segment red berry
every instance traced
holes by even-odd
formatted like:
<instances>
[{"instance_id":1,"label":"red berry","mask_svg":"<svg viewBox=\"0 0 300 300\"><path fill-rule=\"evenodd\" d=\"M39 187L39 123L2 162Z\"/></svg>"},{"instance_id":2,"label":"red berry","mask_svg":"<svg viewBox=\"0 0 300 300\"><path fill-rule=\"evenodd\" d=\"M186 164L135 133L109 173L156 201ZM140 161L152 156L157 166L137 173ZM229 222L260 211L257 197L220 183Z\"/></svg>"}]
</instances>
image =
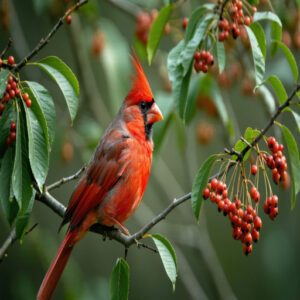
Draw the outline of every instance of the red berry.
<instances>
[{"instance_id":1,"label":"red berry","mask_svg":"<svg viewBox=\"0 0 300 300\"><path fill-rule=\"evenodd\" d=\"M69 26L71 24L72 20L72 19L71 15L67 15L69 16L66 16L66 22Z\"/></svg>"},{"instance_id":2,"label":"red berry","mask_svg":"<svg viewBox=\"0 0 300 300\"><path fill-rule=\"evenodd\" d=\"M251 168L251 173L254 177L257 173L258 171L258 169L257 165L252 165Z\"/></svg>"},{"instance_id":3,"label":"red berry","mask_svg":"<svg viewBox=\"0 0 300 300\"><path fill-rule=\"evenodd\" d=\"M30 108L32 104L32 103L31 99L29 99L25 102L27 107Z\"/></svg>"},{"instance_id":4,"label":"red berry","mask_svg":"<svg viewBox=\"0 0 300 300\"><path fill-rule=\"evenodd\" d=\"M9 92L10 96L10 98L14 98L15 96L15 91L11 89Z\"/></svg>"},{"instance_id":5,"label":"red berry","mask_svg":"<svg viewBox=\"0 0 300 300\"><path fill-rule=\"evenodd\" d=\"M16 87L15 92L16 97L19 97L21 93L19 89L17 88Z\"/></svg>"},{"instance_id":6,"label":"red berry","mask_svg":"<svg viewBox=\"0 0 300 300\"><path fill-rule=\"evenodd\" d=\"M268 136L267 142L269 149L272 150L275 144L276 142L277 144L275 137L271 136L269 138Z\"/></svg>"},{"instance_id":7,"label":"red berry","mask_svg":"<svg viewBox=\"0 0 300 300\"><path fill-rule=\"evenodd\" d=\"M1 58L0 59L0 67L1 67L3 62Z\"/></svg>"},{"instance_id":8,"label":"red berry","mask_svg":"<svg viewBox=\"0 0 300 300\"><path fill-rule=\"evenodd\" d=\"M210 194L210 190L207 188L205 188L203 192L203 197L205 200L209 198Z\"/></svg>"},{"instance_id":9,"label":"red berry","mask_svg":"<svg viewBox=\"0 0 300 300\"><path fill-rule=\"evenodd\" d=\"M253 221L254 228L258 231L262 228L262 221L260 217L258 216L256 216Z\"/></svg>"},{"instance_id":10,"label":"red berry","mask_svg":"<svg viewBox=\"0 0 300 300\"><path fill-rule=\"evenodd\" d=\"M199 73L201 71L202 65L203 63L201 61L197 61L195 60L194 64L194 68L197 73Z\"/></svg>"},{"instance_id":11,"label":"red berry","mask_svg":"<svg viewBox=\"0 0 300 300\"><path fill-rule=\"evenodd\" d=\"M10 84L14 82L13 77L10 75L8 78L8 83Z\"/></svg>"},{"instance_id":12,"label":"red berry","mask_svg":"<svg viewBox=\"0 0 300 300\"><path fill-rule=\"evenodd\" d=\"M5 105L2 103L0 103L0 114L2 114L5 108Z\"/></svg>"},{"instance_id":13,"label":"red berry","mask_svg":"<svg viewBox=\"0 0 300 300\"><path fill-rule=\"evenodd\" d=\"M10 125L10 130L11 132L16 130L16 124L13 120Z\"/></svg>"},{"instance_id":14,"label":"red berry","mask_svg":"<svg viewBox=\"0 0 300 300\"><path fill-rule=\"evenodd\" d=\"M15 63L15 61L13 56L9 56L7 60L7 63L10 65L14 65Z\"/></svg>"},{"instance_id":15,"label":"red berry","mask_svg":"<svg viewBox=\"0 0 300 300\"><path fill-rule=\"evenodd\" d=\"M235 240L239 240L240 239L242 235L242 231L240 227L236 227L234 228L233 229L233 234L232 232L233 237Z\"/></svg>"},{"instance_id":16,"label":"red berry","mask_svg":"<svg viewBox=\"0 0 300 300\"><path fill-rule=\"evenodd\" d=\"M22 96L23 100L26 102L29 98L29 97L28 93L24 93Z\"/></svg>"},{"instance_id":17,"label":"red berry","mask_svg":"<svg viewBox=\"0 0 300 300\"><path fill-rule=\"evenodd\" d=\"M10 97L9 93L5 93L4 97L3 98L3 102L5 102L5 103L9 101Z\"/></svg>"},{"instance_id":18,"label":"red berry","mask_svg":"<svg viewBox=\"0 0 300 300\"><path fill-rule=\"evenodd\" d=\"M197 50L194 54L194 58L197 62L198 61L201 59L201 53L198 51Z\"/></svg>"},{"instance_id":19,"label":"red berry","mask_svg":"<svg viewBox=\"0 0 300 300\"><path fill-rule=\"evenodd\" d=\"M9 136L12 142L16 140L16 132L12 131L11 131Z\"/></svg>"},{"instance_id":20,"label":"red berry","mask_svg":"<svg viewBox=\"0 0 300 300\"><path fill-rule=\"evenodd\" d=\"M208 71L208 66L206 64L202 64L201 70L203 73L207 73Z\"/></svg>"},{"instance_id":21,"label":"red berry","mask_svg":"<svg viewBox=\"0 0 300 300\"><path fill-rule=\"evenodd\" d=\"M252 199L253 200L257 203L260 199L260 194L254 186L252 186L250 190L250 195Z\"/></svg>"},{"instance_id":22,"label":"red berry","mask_svg":"<svg viewBox=\"0 0 300 300\"><path fill-rule=\"evenodd\" d=\"M248 246L252 244L252 236L250 232L248 232L245 236L243 242Z\"/></svg>"},{"instance_id":23,"label":"red berry","mask_svg":"<svg viewBox=\"0 0 300 300\"><path fill-rule=\"evenodd\" d=\"M211 186L212 190L216 191L218 183L218 180L215 178L213 178L211 182Z\"/></svg>"},{"instance_id":24,"label":"red berry","mask_svg":"<svg viewBox=\"0 0 300 300\"><path fill-rule=\"evenodd\" d=\"M280 180L280 174L277 169L278 168L274 168L272 171L272 177L275 184L278 184Z\"/></svg>"},{"instance_id":25,"label":"red berry","mask_svg":"<svg viewBox=\"0 0 300 300\"><path fill-rule=\"evenodd\" d=\"M17 86L17 84L14 80L11 84L11 88L15 90Z\"/></svg>"},{"instance_id":26,"label":"red berry","mask_svg":"<svg viewBox=\"0 0 300 300\"><path fill-rule=\"evenodd\" d=\"M189 20L187 17L184 17L182 20L182 28L185 29L187 28Z\"/></svg>"},{"instance_id":27,"label":"red berry","mask_svg":"<svg viewBox=\"0 0 300 300\"><path fill-rule=\"evenodd\" d=\"M246 246L248 245L244 245L243 247L243 251L246 256L252 253L252 245Z\"/></svg>"},{"instance_id":28,"label":"red berry","mask_svg":"<svg viewBox=\"0 0 300 300\"><path fill-rule=\"evenodd\" d=\"M273 195L270 199L270 205L273 207L277 207L278 205L278 197L275 195Z\"/></svg>"},{"instance_id":29,"label":"red berry","mask_svg":"<svg viewBox=\"0 0 300 300\"><path fill-rule=\"evenodd\" d=\"M251 18L249 16L245 16L247 17L244 17L244 23L247 27L248 26L251 24Z\"/></svg>"},{"instance_id":30,"label":"red berry","mask_svg":"<svg viewBox=\"0 0 300 300\"><path fill-rule=\"evenodd\" d=\"M274 220L278 214L278 207L271 207L270 211L269 216L271 220Z\"/></svg>"},{"instance_id":31,"label":"red berry","mask_svg":"<svg viewBox=\"0 0 300 300\"><path fill-rule=\"evenodd\" d=\"M259 240L260 234L258 230L257 232L257 230L253 228L251 232L252 238L253 241L256 242Z\"/></svg>"}]
</instances>

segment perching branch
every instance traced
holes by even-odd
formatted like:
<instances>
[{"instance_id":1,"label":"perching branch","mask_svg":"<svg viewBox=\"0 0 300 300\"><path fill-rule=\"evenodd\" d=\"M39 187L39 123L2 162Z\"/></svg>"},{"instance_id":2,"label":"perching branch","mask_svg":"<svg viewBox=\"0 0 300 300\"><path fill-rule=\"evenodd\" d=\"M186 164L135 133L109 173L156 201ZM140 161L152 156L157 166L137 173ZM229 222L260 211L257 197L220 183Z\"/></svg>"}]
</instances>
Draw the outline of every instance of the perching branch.
<instances>
[{"instance_id":1,"label":"perching branch","mask_svg":"<svg viewBox=\"0 0 300 300\"><path fill-rule=\"evenodd\" d=\"M11 47L12 43L12 39L10 37L9 39L6 46L5 47L2 51L0 55L1 60L3 57L9 49Z\"/></svg>"},{"instance_id":2,"label":"perching branch","mask_svg":"<svg viewBox=\"0 0 300 300\"><path fill-rule=\"evenodd\" d=\"M80 0L78 2L65 12L65 13L57 22L45 38L42 38L33 50L16 65L13 68L14 71L17 72L23 67L27 64L26 63L32 59L49 41L59 28L63 25L65 18L73 12L80 8L80 7L88 2L88 0Z\"/></svg>"}]
</instances>

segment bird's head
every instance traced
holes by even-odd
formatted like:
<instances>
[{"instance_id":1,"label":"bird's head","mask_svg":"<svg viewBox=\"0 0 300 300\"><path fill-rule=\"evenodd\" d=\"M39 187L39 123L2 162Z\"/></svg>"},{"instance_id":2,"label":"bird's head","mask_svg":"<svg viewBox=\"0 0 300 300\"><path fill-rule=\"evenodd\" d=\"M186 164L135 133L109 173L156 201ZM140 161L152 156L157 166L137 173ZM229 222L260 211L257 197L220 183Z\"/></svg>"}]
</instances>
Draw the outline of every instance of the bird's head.
<instances>
[{"instance_id":1,"label":"bird's head","mask_svg":"<svg viewBox=\"0 0 300 300\"><path fill-rule=\"evenodd\" d=\"M131 123L136 123L137 126L139 122L142 123L144 127L146 135L150 135L153 124L163 119L163 116L159 108L155 102L150 86L142 67L137 57L135 55L132 60L135 70L135 74L132 80L132 86L130 91L126 97L124 103L124 111L126 111L127 120Z\"/></svg>"}]
</instances>

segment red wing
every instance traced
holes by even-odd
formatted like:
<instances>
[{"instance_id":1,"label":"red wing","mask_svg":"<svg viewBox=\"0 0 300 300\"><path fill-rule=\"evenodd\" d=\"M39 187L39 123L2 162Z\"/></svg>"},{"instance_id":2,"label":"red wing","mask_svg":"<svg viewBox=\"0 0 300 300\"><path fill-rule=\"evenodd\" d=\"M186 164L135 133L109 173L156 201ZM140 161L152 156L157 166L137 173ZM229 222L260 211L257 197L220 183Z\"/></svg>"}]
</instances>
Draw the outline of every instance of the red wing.
<instances>
[{"instance_id":1,"label":"red wing","mask_svg":"<svg viewBox=\"0 0 300 300\"><path fill-rule=\"evenodd\" d=\"M87 214L101 204L106 195L116 184L122 175L126 165L126 150L128 146L128 136L124 137L119 131L110 131L104 138L96 151L93 159L89 165L85 175L81 180L73 193L64 217L62 225L70 221L70 227L77 227L84 219Z\"/></svg>"}]
</instances>

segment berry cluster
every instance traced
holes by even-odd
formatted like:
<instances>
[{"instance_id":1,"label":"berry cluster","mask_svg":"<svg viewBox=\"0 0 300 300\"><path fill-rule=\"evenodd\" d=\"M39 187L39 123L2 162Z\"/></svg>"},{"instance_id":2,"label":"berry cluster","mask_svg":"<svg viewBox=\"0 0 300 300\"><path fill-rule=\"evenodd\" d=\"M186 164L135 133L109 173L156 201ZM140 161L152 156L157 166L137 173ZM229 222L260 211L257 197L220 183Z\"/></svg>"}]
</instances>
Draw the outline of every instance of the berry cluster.
<instances>
[{"instance_id":1,"label":"berry cluster","mask_svg":"<svg viewBox=\"0 0 300 300\"><path fill-rule=\"evenodd\" d=\"M7 146L11 146L16 139L16 124L13 120L10 125L10 129L9 136L7 138L6 142Z\"/></svg>"},{"instance_id":2,"label":"berry cluster","mask_svg":"<svg viewBox=\"0 0 300 300\"><path fill-rule=\"evenodd\" d=\"M284 147L281 143L280 145L273 136L270 136L267 140L267 144L269 149L272 153L273 154L269 155L264 154L264 158L268 167L272 170L272 177L275 184L278 184L281 180L281 182L285 182L287 179L288 174L287 173L287 161L285 155L283 155Z\"/></svg>"},{"instance_id":3,"label":"berry cluster","mask_svg":"<svg viewBox=\"0 0 300 300\"><path fill-rule=\"evenodd\" d=\"M246 255L251 254L253 245L252 247L253 242L258 242L260 235L260 230L262 227L262 219L258 216L256 211L250 203L246 208L242 203L240 199L236 196L234 201L231 201L228 197L228 191L226 183L220 180L213 178L206 188L204 189L203 194L203 199L210 199L210 201L217 204L219 212L223 212L224 216L228 216L233 228L232 235L235 240L240 240L243 244L243 250ZM255 189L251 189L250 192L251 198L257 203L260 197L259 192Z\"/></svg>"},{"instance_id":4,"label":"berry cluster","mask_svg":"<svg viewBox=\"0 0 300 300\"><path fill-rule=\"evenodd\" d=\"M136 20L136 25L135 34L138 40L140 40L143 44L147 44L149 32L152 24L155 19L156 19L158 15L158 10L154 9L149 13L144 11L139 13ZM167 23L164 29L164 34L169 34L170 30L170 25Z\"/></svg>"},{"instance_id":5,"label":"berry cluster","mask_svg":"<svg viewBox=\"0 0 300 300\"><path fill-rule=\"evenodd\" d=\"M11 66L12 66L16 63L15 62L14 56L8 56L7 60L6 61L7 64ZM3 58L0 58L0 68L2 67L3 63L4 63L6 62L1 59Z\"/></svg>"},{"instance_id":6,"label":"berry cluster","mask_svg":"<svg viewBox=\"0 0 300 300\"><path fill-rule=\"evenodd\" d=\"M278 197L275 195L268 197L264 203L263 209L264 207L264 212L268 215L271 220L274 220L278 214Z\"/></svg>"},{"instance_id":7,"label":"berry cluster","mask_svg":"<svg viewBox=\"0 0 300 300\"><path fill-rule=\"evenodd\" d=\"M232 36L235 39L240 36L241 32L241 26L244 25L249 26L253 21L253 16L247 15L244 14L244 5L242 1L240 0L232 0L228 5L229 8L228 11L230 17L230 21L229 22L226 18L222 18L219 22L218 24L219 30L219 36L218 38L220 42L224 41L229 38L230 31ZM257 12L256 11L256 7L255 6L251 6L246 2L244 4L249 6L245 10L249 11L250 6L253 13Z\"/></svg>"},{"instance_id":8,"label":"berry cluster","mask_svg":"<svg viewBox=\"0 0 300 300\"><path fill-rule=\"evenodd\" d=\"M194 68L197 73L201 71L201 72L206 73L208 72L208 68L214 64L214 56L208 51L203 50L201 51L196 51L194 55Z\"/></svg>"}]
</instances>

